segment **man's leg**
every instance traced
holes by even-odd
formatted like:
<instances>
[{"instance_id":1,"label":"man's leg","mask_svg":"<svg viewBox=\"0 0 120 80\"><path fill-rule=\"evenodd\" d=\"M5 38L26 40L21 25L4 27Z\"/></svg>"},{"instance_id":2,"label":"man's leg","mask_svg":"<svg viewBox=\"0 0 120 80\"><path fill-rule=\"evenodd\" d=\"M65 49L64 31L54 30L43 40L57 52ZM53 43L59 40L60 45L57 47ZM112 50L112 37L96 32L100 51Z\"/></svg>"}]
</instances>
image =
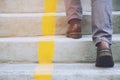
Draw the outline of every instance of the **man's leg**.
<instances>
[{"instance_id":1,"label":"man's leg","mask_svg":"<svg viewBox=\"0 0 120 80\"><path fill-rule=\"evenodd\" d=\"M109 43L110 45L111 43L113 29L112 31L112 18L111 20L112 14L112 0L92 0L92 16L93 14L92 19L93 34L93 40L95 43L96 44L102 41L103 40Z\"/></svg>"},{"instance_id":2,"label":"man's leg","mask_svg":"<svg viewBox=\"0 0 120 80\"><path fill-rule=\"evenodd\" d=\"M92 0L92 22L93 38L93 42L94 40L96 47L97 45L97 53L96 66L101 67L112 67L114 65L112 57L112 53L110 47L110 46L112 42L112 34L113 30L112 25L112 0Z\"/></svg>"},{"instance_id":3,"label":"man's leg","mask_svg":"<svg viewBox=\"0 0 120 80\"><path fill-rule=\"evenodd\" d=\"M80 22L82 18L82 11L81 0L64 0L65 4L67 18L68 22L70 25L70 26L67 32L67 37L76 38L81 38L81 29Z\"/></svg>"}]
</instances>

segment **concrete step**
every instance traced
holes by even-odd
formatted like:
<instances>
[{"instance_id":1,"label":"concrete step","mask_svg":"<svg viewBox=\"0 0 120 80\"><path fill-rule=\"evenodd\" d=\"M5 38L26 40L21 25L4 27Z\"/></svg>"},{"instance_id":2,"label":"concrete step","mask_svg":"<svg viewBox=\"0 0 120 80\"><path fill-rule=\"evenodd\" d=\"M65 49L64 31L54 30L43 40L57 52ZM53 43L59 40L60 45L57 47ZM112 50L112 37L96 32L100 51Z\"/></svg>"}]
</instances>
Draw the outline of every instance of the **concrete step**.
<instances>
[{"instance_id":1,"label":"concrete step","mask_svg":"<svg viewBox=\"0 0 120 80\"><path fill-rule=\"evenodd\" d=\"M96 54L96 49L92 41L92 39L90 35L84 35L82 39L73 39L67 38L63 36L58 36L54 37L50 36L40 37L23 37L5 38L0 38L0 63L34 63L38 62L38 43L41 41L50 41L54 39L55 46L54 53L54 58L53 62L67 63L82 62L95 62ZM120 62L120 35L113 35L113 43L112 48L114 59L116 62Z\"/></svg>"},{"instance_id":2,"label":"concrete step","mask_svg":"<svg viewBox=\"0 0 120 80\"><path fill-rule=\"evenodd\" d=\"M0 14L0 37L13 36L11 37L18 36L39 36L41 35L41 31L42 19L43 15L48 16L54 15L52 13L46 14L41 13L37 14L29 14L25 13L27 14ZM68 26L65 13L57 13L56 15L55 13L56 19L56 29L55 34L57 35L61 35L66 34L68 27ZM92 33L91 22L91 13L89 12L84 12L83 20L82 25L83 26L82 28L83 30L82 29L82 34L90 34ZM115 34L119 34L120 32L120 12L113 12L113 24L114 32Z\"/></svg>"},{"instance_id":3,"label":"concrete step","mask_svg":"<svg viewBox=\"0 0 120 80\"><path fill-rule=\"evenodd\" d=\"M28 12L32 13L31 12L37 13L35 12L44 12L44 0L18 0L20 1L16 0L11 0L13 1L9 0L1 0L0 3L1 1L0 6L0 13L28 13L26 12L30 13ZM86 11L91 11L91 0L82 0L83 10ZM64 0L58 0L57 12L64 12L65 10L64 4ZM119 0L113 0L113 8L114 12L116 10L118 10L119 12L120 8L119 6L120 2Z\"/></svg>"},{"instance_id":4,"label":"concrete step","mask_svg":"<svg viewBox=\"0 0 120 80\"><path fill-rule=\"evenodd\" d=\"M100 80L119 80L120 78L120 64L118 64L120 63L116 64L114 68L98 68L94 67L94 64L52 64L53 68L50 67L50 65L42 65L38 66L37 64L0 64L0 80L37 80L39 79L34 79L35 69L39 71L43 70L42 71L41 73L40 71L38 75L41 76L42 72L44 73L44 76L50 76L53 78L50 80L97 80L95 79ZM51 74L48 74L45 72L50 71L51 71ZM42 67L43 66L45 67Z\"/></svg>"}]
</instances>

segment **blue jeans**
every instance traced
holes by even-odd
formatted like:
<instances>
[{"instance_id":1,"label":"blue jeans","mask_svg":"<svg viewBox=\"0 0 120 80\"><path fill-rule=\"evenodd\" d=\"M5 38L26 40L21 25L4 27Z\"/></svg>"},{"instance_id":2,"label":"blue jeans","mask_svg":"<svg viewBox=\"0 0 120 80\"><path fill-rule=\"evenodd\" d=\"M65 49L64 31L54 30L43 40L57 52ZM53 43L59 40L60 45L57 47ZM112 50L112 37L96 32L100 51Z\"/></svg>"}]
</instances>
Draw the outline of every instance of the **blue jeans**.
<instances>
[{"instance_id":1,"label":"blue jeans","mask_svg":"<svg viewBox=\"0 0 120 80\"><path fill-rule=\"evenodd\" d=\"M92 38L95 43L95 45L98 43L102 41L105 41L109 43L110 45L112 42L112 35L113 31L112 22L112 0L92 0L92 5L91 3L92 9ZM66 9L66 11L68 22L72 19L77 19L82 20L82 11L81 0L64 0Z\"/></svg>"}]
</instances>

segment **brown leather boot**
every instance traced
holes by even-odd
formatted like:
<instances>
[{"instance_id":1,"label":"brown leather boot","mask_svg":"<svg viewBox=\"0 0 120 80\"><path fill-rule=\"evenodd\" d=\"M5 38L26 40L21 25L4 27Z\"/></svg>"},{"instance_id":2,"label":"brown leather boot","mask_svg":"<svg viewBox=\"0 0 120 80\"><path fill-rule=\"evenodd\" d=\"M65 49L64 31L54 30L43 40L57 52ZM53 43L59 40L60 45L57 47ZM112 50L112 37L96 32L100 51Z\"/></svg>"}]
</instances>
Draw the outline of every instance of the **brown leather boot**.
<instances>
[{"instance_id":1,"label":"brown leather boot","mask_svg":"<svg viewBox=\"0 0 120 80\"><path fill-rule=\"evenodd\" d=\"M107 42L104 41L100 42L97 46L97 54L96 63L96 67L113 67L114 65L113 57L112 56L112 52L110 46Z\"/></svg>"},{"instance_id":2,"label":"brown leather boot","mask_svg":"<svg viewBox=\"0 0 120 80\"><path fill-rule=\"evenodd\" d=\"M80 24L70 24L70 26L67 32L66 36L70 38L78 39L82 37L81 31L81 27Z\"/></svg>"}]
</instances>

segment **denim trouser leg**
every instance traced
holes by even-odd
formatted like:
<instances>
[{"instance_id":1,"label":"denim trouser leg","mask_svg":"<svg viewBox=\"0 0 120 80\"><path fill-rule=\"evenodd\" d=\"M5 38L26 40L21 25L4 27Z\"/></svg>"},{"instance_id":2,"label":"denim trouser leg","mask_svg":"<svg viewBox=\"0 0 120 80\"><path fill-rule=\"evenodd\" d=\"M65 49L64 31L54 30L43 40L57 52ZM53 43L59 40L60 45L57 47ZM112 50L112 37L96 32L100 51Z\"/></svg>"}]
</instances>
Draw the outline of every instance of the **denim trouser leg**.
<instances>
[{"instance_id":1,"label":"denim trouser leg","mask_svg":"<svg viewBox=\"0 0 120 80\"><path fill-rule=\"evenodd\" d=\"M95 43L96 44L102 41L105 41L109 43L110 45L112 41L112 35L113 31L112 26L112 0L92 0L92 26L93 36L93 40Z\"/></svg>"},{"instance_id":2,"label":"denim trouser leg","mask_svg":"<svg viewBox=\"0 0 120 80\"><path fill-rule=\"evenodd\" d=\"M103 41L105 41L109 43L110 44L111 44L112 38L112 31L113 33L112 24L112 0L92 0L92 26L93 38L92 36L94 43L95 41L95 45L100 42ZM72 19L77 18L75 19L80 19L81 21L82 17L82 11L81 0L64 0L65 2L66 11L68 22Z\"/></svg>"},{"instance_id":3,"label":"denim trouser leg","mask_svg":"<svg viewBox=\"0 0 120 80\"><path fill-rule=\"evenodd\" d=\"M64 0L65 4L66 12L68 22L69 24L69 21L73 19L77 19L81 20L82 18L82 9L81 0Z\"/></svg>"}]
</instances>

